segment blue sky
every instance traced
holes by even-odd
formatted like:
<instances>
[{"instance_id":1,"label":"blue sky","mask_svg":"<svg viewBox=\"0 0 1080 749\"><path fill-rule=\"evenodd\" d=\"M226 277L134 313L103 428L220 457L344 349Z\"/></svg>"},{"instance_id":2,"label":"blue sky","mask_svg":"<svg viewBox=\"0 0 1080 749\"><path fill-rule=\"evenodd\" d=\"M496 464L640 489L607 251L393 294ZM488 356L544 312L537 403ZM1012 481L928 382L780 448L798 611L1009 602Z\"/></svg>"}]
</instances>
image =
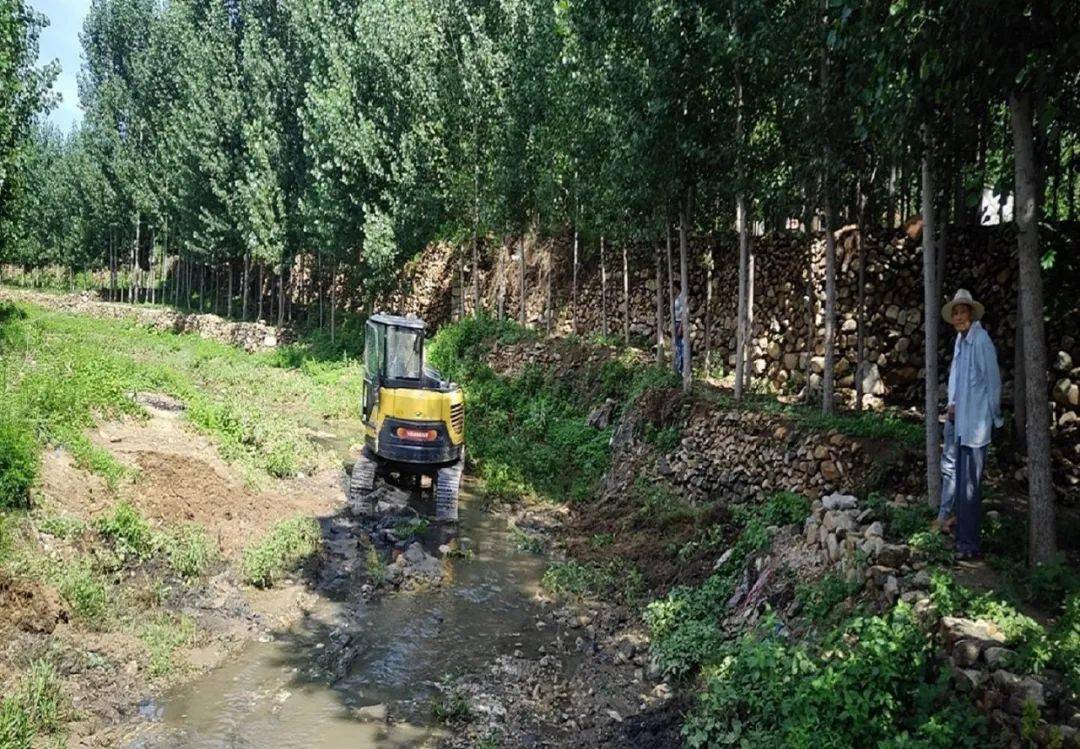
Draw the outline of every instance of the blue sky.
<instances>
[{"instance_id":1,"label":"blue sky","mask_svg":"<svg viewBox=\"0 0 1080 749\"><path fill-rule=\"evenodd\" d=\"M78 101L78 75L81 63L81 47L79 41L79 34L91 0L29 0L31 6L48 17L50 23L42 32L40 42L40 61L43 63L58 59L62 69L54 87L63 98L49 116L50 120L66 132L81 119L82 114Z\"/></svg>"}]
</instances>

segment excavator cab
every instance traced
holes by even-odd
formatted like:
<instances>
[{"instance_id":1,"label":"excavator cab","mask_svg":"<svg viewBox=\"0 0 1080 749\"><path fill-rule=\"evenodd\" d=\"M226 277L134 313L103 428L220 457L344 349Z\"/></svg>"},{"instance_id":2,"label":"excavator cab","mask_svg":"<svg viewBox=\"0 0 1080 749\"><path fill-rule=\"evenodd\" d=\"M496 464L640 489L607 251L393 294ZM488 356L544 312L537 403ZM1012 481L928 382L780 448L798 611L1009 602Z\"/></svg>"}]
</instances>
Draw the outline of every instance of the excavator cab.
<instances>
[{"instance_id":1,"label":"excavator cab","mask_svg":"<svg viewBox=\"0 0 1080 749\"><path fill-rule=\"evenodd\" d=\"M354 467L350 487L350 499L357 503L372 490L379 474L393 473L430 478L434 486L437 520L456 521L458 496L463 465L464 439L464 396L459 386L443 379L439 372L427 366L424 358L425 324L418 318L376 314L367 321L365 329L364 372L361 409L364 432L364 450Z\"/></svg>"}]
</instances>

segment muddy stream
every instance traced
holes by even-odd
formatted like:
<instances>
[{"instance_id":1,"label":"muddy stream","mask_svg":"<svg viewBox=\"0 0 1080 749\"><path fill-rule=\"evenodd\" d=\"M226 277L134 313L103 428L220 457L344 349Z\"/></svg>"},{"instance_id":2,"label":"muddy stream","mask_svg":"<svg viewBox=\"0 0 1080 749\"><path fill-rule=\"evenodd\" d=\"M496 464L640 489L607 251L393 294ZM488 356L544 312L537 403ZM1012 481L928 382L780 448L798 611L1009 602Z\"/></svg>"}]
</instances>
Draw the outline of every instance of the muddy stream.
<instances>
[{"instance_id":1,"label":"muddy stream","mask_svg":"<svg viewBox=\"0 0 1080 749\"><path fill-rule=\"evenodd\" d=\"M473 549L472 557L446 560L447 572L441 587L409 592L388 592L369 601L348 575L325 571L307 588L317 599L307 614L287 630L267 633L248 643L218 669L140 706L148 728L127 744L130 749L215 748L420 747L434 744L442 729L432 715L433 700L440 696L439 683L445 676L483 667L500 653L519 651L529 656L551 637L533 625L539 606L533 601L546 565L543 558L518 549L506 518L482 511L468 480L463 487L457 535ZM329 567L339 563L349 572L364 564L356 559L357 538L365 531L360 521L344 510L321 521ZM400 499L422 516L433 517L432 501L415 490ZM433 523L423 544L437 555L439 530ZM340 439L326 439L324 445L347 451Z\"/></svg>"}]
</instances>

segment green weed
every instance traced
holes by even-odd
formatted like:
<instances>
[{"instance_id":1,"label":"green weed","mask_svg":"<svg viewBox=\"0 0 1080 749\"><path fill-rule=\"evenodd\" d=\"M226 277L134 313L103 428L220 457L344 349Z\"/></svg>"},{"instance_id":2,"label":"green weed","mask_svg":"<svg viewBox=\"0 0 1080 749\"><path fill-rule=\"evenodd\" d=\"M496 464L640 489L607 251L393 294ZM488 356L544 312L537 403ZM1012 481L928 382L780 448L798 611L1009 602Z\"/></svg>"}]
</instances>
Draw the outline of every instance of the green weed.
<instances>
[{"instance_id":1,"label":"green weed","mask_svg":"<svg viewBox=\"0 0 1080 749\"><path fill-rule=\"evenodd\" d=\"M824 575L813 584L803 584L796 587L796 596L802 605L802 612L811 622L818 623L826 621L837 605L858 591L862 586L858 583L852 583L838 573L832 572Z\"/></svg>"},{"instance_id":2,"label":"green weed","mask_svg":"<svg viewBox=\"0 0 1080 749\"><path fill-rule=\"evenodd\" d=\"M432 716L438 723L447 724L465 722L471 717L472 711L468 697L463 693L457 690L452 690L432 702Z\"/></svg>"},{"instance_id":3,"label":"green weed","mask_svg":"<svg viewBox=\"0 0 1080 749\"><path fill-rule=\"evenodd\" d=\"M125 500L118 503L111 513L99 519L95 525L102 536L112 542L114 550L122 562L129 560L145 559L153 553L155 545L155 536L147 521L133 505Z\"/></svg>"},{"instance_id":4,"label":"green weed","mask_svg":"<svg viewBox=\"0 0 1080 749\"><path fill-rule=\"evenodd\" d=\"M156 678L166 676L186 666L177 657L176 651L181 648L194 645L196 638L195 622L190 617L161 613L152 617L139 627L138 636L147 648L150 664L150 675Z\"/></svg>"},{"instance_id":5,"label":"green weed","mask_svg":"<svg viewBox=\"0 0 1080 749\"><path fill-rule=\"evenodd\" d=\"M206 573L216 557L216 553L206 535L205 530L195 524L185 524L166 537L163 544L170 566L183 577L190 579L200 577Z\"/></svg>"},{"instance_id":6,"label":"green weed","mask_svg":"<svg viewBox=\"0 0 1080 749\"><path fill-rule=\"evenodd\" d=\"M624 560L617 560L604 564L585 564L572 560L564 562L557 562L550 565L540 581L543 588L556 595L571 595L581 598L597 598L611 596L630 606L634 606L641 602L646 590L646 585L643 574L634 566Z\"/></svg>"},{"instance_id":7,"label":"green weed","mask_svg":"<svg viewBox=\"0 0 1080 749\"><path fill-rule=\"evenodd\" d=\"M47 661L37 660L32 665L15 692L0 701L0 747L7 749L29 749L36 744L35 739L41 734L56 734L60 729L66 705L55 669Z\"/></svg>"},{"instance_id":8,"label":"green weed","mask_svg":"<svg viewBox=\"0 0 1080 749\"><path fill-rule=\"evenodd\" d=\"M87 527L85 522L72 516L64 514L51 514L39 519L38 526L40 530L61 539L69 539L79 535L85 531Z\"/></svg>"},{"instance_id":9,"label":"green weed","mask_svg":"<svg viewBox=\"0 0 1080 749\"><path fill-rule=\"evenodd\" d=\"M56 580L57 588L76 616L91 627L97 627L103 624L108 612L109 602L108 590L105 582L88 560L84 559L64 567L59 573Z\"/></svg>"},{"instance_id":10,"label":"green weed","mask_svg":"<svg viewBox=\"0 0 1080 749\"><path fill-rule=\"evenodd\" d=\"M242 578L245 583L258 587L271 587L288 572L297 568L321 549L321 531L318 522L312 517L301 515L281 522L274 526L266 536L254 542L244 549L242 557Z\"/></svg>"},{"instance_id":11,"label":"green weed","mask_svg":"<svg viewBox=\"0 0 1080 749\"><path fill-rule=\"evenodd\" d=\"M37 479L39 463L38 456L39 448L34 437L34 432L29 422L18 417L9 405L5 405L2 401L7 399L7 394L0 388L0 510L6 510L30 507L30 491Z\"/></svg>"},{"instance_id":12,"label":"green weed","mask_svg":"<svg viewBox=\"0 0 1080 749\"><path fill-rule=\"evenodd\" d=\"M429 521L425 518L416 518L404 519L394 524L392 530L393 534L399 539L404 540L411 540L421 538L425 536L429 527Z\"/></svg>"}]
</instances>

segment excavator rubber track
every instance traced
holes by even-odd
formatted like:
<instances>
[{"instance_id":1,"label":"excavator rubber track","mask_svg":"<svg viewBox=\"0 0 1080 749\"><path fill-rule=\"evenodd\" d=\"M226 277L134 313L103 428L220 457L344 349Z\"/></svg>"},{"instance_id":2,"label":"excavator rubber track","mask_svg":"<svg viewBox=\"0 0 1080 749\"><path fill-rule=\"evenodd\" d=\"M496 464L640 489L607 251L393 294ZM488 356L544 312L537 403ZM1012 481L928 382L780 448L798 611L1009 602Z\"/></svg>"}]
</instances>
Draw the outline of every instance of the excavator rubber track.
<instances>
[{"instance_id":1,"label":"excavator rubber track","mask_svg":"<svg viewBox=\"0 0 1080 749\"><path fill-rule=\"evenodd\" d=\"M367 454L365 449L357 459L353 468L348 489L348 500L354 507L362 507L368 498L368 494L374 489L378 466L377 462Z\"/></svg>"},{"instance_id":2,"label":"excavator rubber track","mask_svg":"<svg viewBox=\"0 0 1080 749\"><path fill-rule=\"evenodd\" d=\"M456 522L458 518L458 501L464 464L463 459L450 466L441 468L437 471L435 485L435 498L436 520L442 522Z\"/></svg>"}]
</instances>

